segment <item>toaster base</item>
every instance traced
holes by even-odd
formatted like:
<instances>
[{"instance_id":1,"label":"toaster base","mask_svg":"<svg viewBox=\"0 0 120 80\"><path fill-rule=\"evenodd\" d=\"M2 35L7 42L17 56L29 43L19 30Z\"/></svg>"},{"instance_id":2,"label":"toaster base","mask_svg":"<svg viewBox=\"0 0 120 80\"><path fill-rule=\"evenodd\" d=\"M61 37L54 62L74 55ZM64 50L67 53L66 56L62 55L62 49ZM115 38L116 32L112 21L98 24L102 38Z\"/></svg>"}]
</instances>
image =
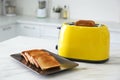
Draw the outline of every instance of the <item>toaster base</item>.
<instances>
[{"instance_id":1,"label":"toaster base","mask_svg":"<svg viewBox=\"0 0 120 80\"><path fill-rule=\"evenodd\" d=\"M80 62L93 63L104 63L108 61L109 59L110 58L103 60L97 60L99 61L95 60L97 61L91 60L86 60L78 59L68 58L64 57L67 59L74 61Z\"/></svg>"}]
</instances>

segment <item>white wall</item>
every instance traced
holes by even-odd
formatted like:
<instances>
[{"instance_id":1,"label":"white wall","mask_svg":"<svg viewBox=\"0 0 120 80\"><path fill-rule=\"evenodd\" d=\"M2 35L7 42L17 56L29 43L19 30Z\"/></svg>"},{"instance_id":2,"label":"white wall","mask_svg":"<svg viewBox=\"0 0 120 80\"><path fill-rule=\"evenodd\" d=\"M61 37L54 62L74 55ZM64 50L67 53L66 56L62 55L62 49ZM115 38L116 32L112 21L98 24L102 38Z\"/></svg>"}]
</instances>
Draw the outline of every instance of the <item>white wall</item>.
<instances>
[{"instance_id":1,"label":"white wall","mask_svg":"<svg viewBox=\"0 0 120 80\"><path fill-rule=\"evenodd\" d=\"M64 7L62 6L67 5L69 6L70 14L70 18L73 19L91 19L105 21L109 21L120 22L120 0L48 0L50 5L49 7L50 11L52 6L56 6L56 5ZM36 11L38 7L38 3L36 2L39 0L13 0L15 1L17 10L16 10L18 14L22 15L35 16L36 16Z\"/></svg>"},{"instance_id":2,"label":"white wall","mask_svg":"<svg viewBox=\"0 0 120 80\"><path fill-rule=\"evenodd\" d=\"M53 4L56 5L62 5L62 6L66 4L69 5L70 13L70 18L73 19L91 19L98 20L107 21L111 21L120 22L120 0L53 0Z\"/></svg>"},{"instance_id":3,"label":"white wall","mask_svg":"<svg viewBox=\"0 0 120 80\"><path fill-rule=\"evenodd\" d=\"M38 6L37 1L38 0L15 0L16 2L16 8L17 14L23 15L34 16L35 16L37 7Z\"/></svg>"},{"instance_id":4,"label":"white wall","mask_svg":"<svg viewBox=\"0 0 120 80\"><path fill-rule=\"evenodd\" d=\"M38 9L38 0L15 0L15 4L16 4L16 11L17 11L17 14L20 14L20 15L27 15L27 16L36 16L37 13L37 9ZM49 5L50 6L51 3L50 3L50 1L48 0L48 2L50 3ZM50 7L49 7L50 8Z\"/></svg>"},{"instance_id":5,"label":"white wall","mask_svg":"<svg viewBox=\"0 0 120 80\"><path fill-rule=\"evenodd\" d=\"M70 10L71 18L80 19L92 19L99 20L112 21L116 21L118 22L120 18L120 8L119 4L120 6L119 0L71 0L69 6L70 6Z\"/></svg>"}]
</instances>

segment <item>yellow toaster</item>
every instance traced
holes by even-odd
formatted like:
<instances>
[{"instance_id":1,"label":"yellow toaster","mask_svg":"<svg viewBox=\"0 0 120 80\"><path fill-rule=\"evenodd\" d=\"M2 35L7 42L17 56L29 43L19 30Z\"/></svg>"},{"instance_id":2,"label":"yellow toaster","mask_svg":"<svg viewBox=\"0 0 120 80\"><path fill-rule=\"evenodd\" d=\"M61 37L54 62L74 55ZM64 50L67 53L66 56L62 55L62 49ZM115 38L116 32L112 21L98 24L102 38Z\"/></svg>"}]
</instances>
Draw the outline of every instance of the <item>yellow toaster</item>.
<instances>
[{"instance_id":1,"label":"yellow toaster","mask_svg":"<svg viewBox=\"0 0 120 80\"><path fill-rule=\"evenodd\" d=\"M88 62L99 63L106 62L109 58L110 39L110 36L109 31L106 25L103 25L103 24L99 26L94 27L82 26L78 26L67 24L69 23L64 23L61 28L60 33L58 47L58 54L63 57L73 60L80 61Z\"/></svg>"}]
</instances>

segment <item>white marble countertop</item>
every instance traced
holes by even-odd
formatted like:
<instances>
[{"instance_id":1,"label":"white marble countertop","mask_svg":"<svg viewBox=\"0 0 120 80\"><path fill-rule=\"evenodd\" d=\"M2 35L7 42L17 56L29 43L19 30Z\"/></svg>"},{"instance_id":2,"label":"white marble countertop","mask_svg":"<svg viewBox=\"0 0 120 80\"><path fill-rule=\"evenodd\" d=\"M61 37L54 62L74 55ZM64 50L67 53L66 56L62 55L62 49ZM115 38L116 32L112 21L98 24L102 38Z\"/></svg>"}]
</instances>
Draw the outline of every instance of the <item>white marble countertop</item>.
<instances>
[{"instance_id":1,"label":"white marble countertop","mask_svg":"<svg viewBox=\"0 0 120 80\"><path fill-rule=\"evenodd\" d=\"M55 50L55 46L57 43L57 41L53 39L43 38L42 39L38 38L33 38L27 37L19 36L2 42L0 44L0 54L1 52L0 59L0 80L25 80L23 79L32 80L120 80L120 47L120 43L111 43L110 56L110 60L108 62L101 64L93 64L80 62L76 62L80 65L79 66L71 70L62 72L57 74L47 76L43 76L32 71L28 69L22 65L17 62L17 61L10 57L10 54L18 53L24 50L29 49L33 49L37 48L38 49L42 48L46 49L55 53L57 53L57 50Z\"/></svg>"},{"instance_id":2,"label":"white marble countertop","mask_svg":"<svg viewBox=\"0 0 120 80\"><path fill-rule=\"evenodd\" d=\"M62 23L67 21L69 20L59 19L45 18L40 18L28 16L12 16L14 17L10 16L0 16L0 26L7 24L14 23L22 23L35 24L40 24L44 25L42 24L46 25L50 25L61 26Z\"/></svg>"},{"instance_id":3,"label":"white marble countertop","mask_svg":"<svg viewBox=\"0 0 120 80\"><path fill-rule=\"evenodd\" d=\"M57 26L61 26L63 24L61 23L74 21L76 20L71 20L59 19L45 18L42 19L40 18L28 16L15 16L11 17L10 15L10 17L4 16L0 16L0 26L13 23L22 23L35 24L39 24L40 26L40 24L44 25L42 24L47 25L51 25L55 26L53 25ZM95 21L99 23L106 24L107 25L110 31L120 31L120 23L116 22L112 22L102 21Z\"/></svg>"},{"instance_id":4,"label":"white marble countertop","mask_svg":"<svg viewBox=\"0 0 120 80\"><path fill-rule=\"evenodd\" d=\"M16 16L12 17L0 16L0 26L8 25L14 23L16 23L17 19L17 17Z\"/></svg>"}]
</instances>

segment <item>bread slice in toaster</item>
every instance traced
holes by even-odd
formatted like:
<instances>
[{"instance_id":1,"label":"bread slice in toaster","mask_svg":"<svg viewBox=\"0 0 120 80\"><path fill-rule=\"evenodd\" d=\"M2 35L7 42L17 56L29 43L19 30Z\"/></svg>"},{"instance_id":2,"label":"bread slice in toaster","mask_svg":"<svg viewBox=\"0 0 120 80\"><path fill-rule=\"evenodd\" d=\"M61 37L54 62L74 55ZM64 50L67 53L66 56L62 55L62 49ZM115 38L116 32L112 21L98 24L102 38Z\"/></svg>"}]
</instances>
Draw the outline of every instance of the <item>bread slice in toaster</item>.
<instances>
[{"instance_id":1,"label":"bread slice in toaster","mask_svg":"<svg viewBox=\"0 0 120 80\"><path fill-rule=\"evenodd\" d=\"M79 20L75 22L75 25L78 26L85 26L94 27L95 26L95 22L92 20Z\"/></svg>"}]
</instances>

